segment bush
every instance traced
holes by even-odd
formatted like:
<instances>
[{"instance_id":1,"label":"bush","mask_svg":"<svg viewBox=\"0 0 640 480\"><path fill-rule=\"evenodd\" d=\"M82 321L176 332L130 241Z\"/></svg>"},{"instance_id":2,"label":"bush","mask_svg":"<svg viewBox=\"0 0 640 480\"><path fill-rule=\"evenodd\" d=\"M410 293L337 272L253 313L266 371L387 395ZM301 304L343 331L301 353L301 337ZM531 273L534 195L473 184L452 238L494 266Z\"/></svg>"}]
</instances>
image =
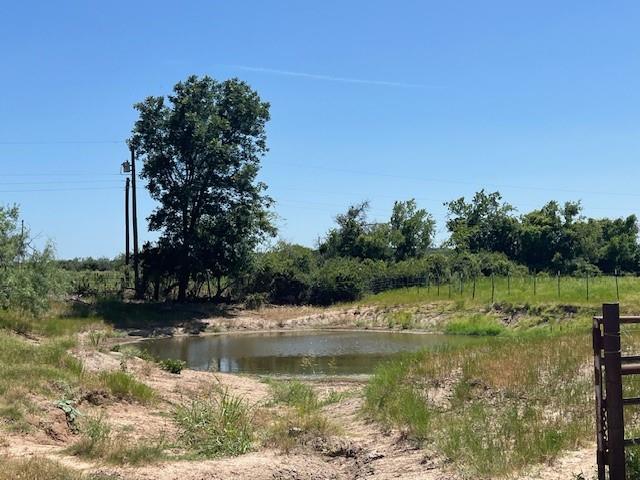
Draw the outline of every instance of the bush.
<instances>
[{"instance_id":1,"label":"bush","mask_svg":"<svg viewBox=\"0 0 640 480\"><path fill-rule=\"evenodd\" d=\"M262 308L267 302L269 294L265 293L251 293L246 295L244 305L245 303L245 308L253 310L258 310Z\"/></svg>"},{"instance_id":2,"label":"bush","mask_svg":"<svg viewBox=\"0 0 640 480\"><path fill-rule=\"evenodd\" d=\"M257 261L257 265L250 282L250 291L264 294L269 301L276 304L299 304L308 302L311 283L311 278L318 268L317 255L313 250L303 246L279 242L272 250L260 255Z\"/></svg>"},{"instance_id":3,"label":"bush","mask_svg":"<svg viewBox=\"0 0 640 480\"><path fill-rule=\"evenodd\" d=\"M159 364L160 368L173 374L180 374L185 367L187 362L181 360L175 359L166 359L160 361Z\"/></svg>"},{"instance_id":4,"label":"bush","mask_svg":"<svg viewBox=\"0 0 640 480\"><path fill-rule=\"evenodd\" d=\"M2 258L2 269L0 269L0 283L3 287L0 291L0 309L14 309L36 315L40 315L48 309L51 295L61 291L61 285L59 271L54 260L54 250L52 245L48 244L40 251L28 248L30 240L29 233L18 228L19 212L17 206L7 207L0 207L0 258Z\"/></svg>"},{"instance_id":5,"label":"bush","mask_svg":"<svg viewBox=\"0 0 640 480\"><path fill-rule=\"evenodd\" d=\"M362 262L354 259L342 258L328 260L320 269L317 275L314 279L311 291L310 299L312 303L322 305L328 305L334 303L358 300L366 290L366 283L363 277L364 270Z\"/></svg>"},{"instance_id":6,"label":"bush","mask_svg":"<svg viewBox=\"0 0 640 480\"><path fill-rule=\"evenodd\" d=\"M173 415L178 426L180 440L199 457L208 458L214 458L227 455L237 456L246 453L252 448L253 431L249 406L240 398L224 391L206 400L194 400L188 405L178 407Z\"/></svg>"}]
</instances>

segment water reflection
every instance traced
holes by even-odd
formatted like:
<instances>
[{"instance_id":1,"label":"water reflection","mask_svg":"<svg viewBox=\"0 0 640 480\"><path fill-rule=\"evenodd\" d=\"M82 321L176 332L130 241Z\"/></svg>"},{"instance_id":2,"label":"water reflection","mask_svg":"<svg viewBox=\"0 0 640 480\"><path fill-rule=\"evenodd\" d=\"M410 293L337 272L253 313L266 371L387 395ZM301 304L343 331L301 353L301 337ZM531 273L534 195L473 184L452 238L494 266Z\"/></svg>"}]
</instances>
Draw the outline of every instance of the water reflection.
<instances>
[{"instance_id":1,"label":"water reflection","mask_svg":"<svg viewBox=\"0 0 640 480\"><path fill-rule=\"evenodd\" d=\"M275 332L165 338L142 342L141 347L160 358L173 358L185 360L190 368L198 370L213 370L223 372L269 374L370 374L379 362L407 352L471 341L467 338L441 335L361 331L306 331L302 332Z\"/></svg>"}]
</instances>

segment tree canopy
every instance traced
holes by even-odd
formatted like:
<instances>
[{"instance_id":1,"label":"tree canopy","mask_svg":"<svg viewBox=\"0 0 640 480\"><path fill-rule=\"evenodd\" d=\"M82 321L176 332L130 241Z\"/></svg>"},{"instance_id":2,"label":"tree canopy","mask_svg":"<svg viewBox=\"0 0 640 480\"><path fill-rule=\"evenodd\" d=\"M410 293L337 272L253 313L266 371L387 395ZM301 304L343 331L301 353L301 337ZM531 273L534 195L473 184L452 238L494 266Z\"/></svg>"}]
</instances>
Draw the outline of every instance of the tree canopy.
<instances>
[{"instance_id":1,"label":"tree canopy","mask_svg":"<svg viewBox=\"0 0 640 480\"><path fill-rule=\"evenodd\" d=\"M237 275L248 268L254 248L265 236L274 234L268 209L273 201L265 193L266 185L256 180L261 158L267 150L265 126L269 118L269 104L261 100L258 94L244 82L234 79L219 82L210 77L190 77L176 84L171 95L147 98L134 106L140 112L129 142L143 162L141 177L146 180L149 193L159 204L148 219L150 230L161 232L157 247L165 253L149 258L172 257L175 263L179 300L185 300L190 280L200 273L218 279L218 296L223 288L220 283L221 277Z\"/></svg>"},{"instance_id":2,"label":"tree canopy","mask_svg":"<svg viewBox=\"0 0 640 480\"><path fill-rule=\"evenodd\" d=\"M423 256L432 245L435 226L433 218L426 210L418 208L414 198L407 201L395 201L391 216L388 222L369 222L368 218L369 202L364 202L350 206L345 213L336 216L336 227L330 230L319 246L319 252L327 258L338 257L351 257L363 259L384 260L400 260Z\"/></svg>"}]
</instances>

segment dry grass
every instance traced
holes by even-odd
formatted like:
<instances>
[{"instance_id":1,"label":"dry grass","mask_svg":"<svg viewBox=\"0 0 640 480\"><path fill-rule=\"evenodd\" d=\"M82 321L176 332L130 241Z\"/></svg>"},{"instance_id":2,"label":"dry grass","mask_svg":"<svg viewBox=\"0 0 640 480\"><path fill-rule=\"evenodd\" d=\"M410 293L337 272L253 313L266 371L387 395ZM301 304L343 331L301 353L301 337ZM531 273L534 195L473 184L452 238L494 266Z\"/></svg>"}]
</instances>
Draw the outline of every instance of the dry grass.
<instances>
[{"instance_id":1,"label":"dry grass","mask_svg":"<svg viewBox=\"0 0 640 480\"><path fill-rule=\"evenodd\" d=\"M399 426L417 441L434 445L457 465L460 471L474 477L491 477L516 471L528 465L549 461L565 450L574 449L593 438L593 410L591 368L591 344L588 334L566 334L531 337L487 340L477 345L434 352L421 353L380 367L366 389L366 412L383 423Z\"/></svg>"}]
</instances>

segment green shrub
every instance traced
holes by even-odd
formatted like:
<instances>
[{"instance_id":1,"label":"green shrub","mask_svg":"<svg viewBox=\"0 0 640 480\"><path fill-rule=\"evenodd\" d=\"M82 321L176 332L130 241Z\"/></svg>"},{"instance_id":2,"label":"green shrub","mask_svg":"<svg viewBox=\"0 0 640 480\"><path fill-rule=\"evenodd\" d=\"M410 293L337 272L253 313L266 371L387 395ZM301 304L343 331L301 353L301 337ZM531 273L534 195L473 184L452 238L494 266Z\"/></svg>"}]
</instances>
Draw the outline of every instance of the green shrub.
<instances>
[{"instance_id":1,"label":"green shrub","mask_svg":"<svg viewBox=\"0 0 640 480\"><path fill-rule=\"evenodd\" d=\"M224 391L207 398L194 400L189 404L178 407L174 413L174 418L179 430L179 437L183 444L198 457L207 458L214 458L227 455L234 456L244 454L251 449L253 435L250 408L241 398Z\"/></svg>"},{"instance_id":2,"label":"green shrub","mask_svg":"<svg viewBox=\"0 0 640 480\"><path fill-rule=\"evenodd\" d=\"M160 361L159 364L160 368L173 374L180 374L185 367L187 362L181 360L175 359L166 359Z\"/></svg>"},{"instance_id":3,"label":"green shrub","mask_svg":"<svg viewBox=\"0 0 640 480\"><path fill-rule=\"evenodd\" d=\"M310 299L311 303L322 305L328 305L333 303L354 301L360 298L367 288L367 283L364 277L364 272L365 268L362 262L349 258L334 258L326 262L320 269L314 277L310 295Z\"/></svg>"},{"instance_id":4,"label":"green shrub","mask_svg":"<svg viewBox=\"0 0 640 480\"><path fill-rule=\"evenodd\" d=\"M253 310L257 310L262 308L266 304L268 300L268 293L251 293L246 296L244 304L245 304L245 308Z\"/></svg>"}]
</instances>

